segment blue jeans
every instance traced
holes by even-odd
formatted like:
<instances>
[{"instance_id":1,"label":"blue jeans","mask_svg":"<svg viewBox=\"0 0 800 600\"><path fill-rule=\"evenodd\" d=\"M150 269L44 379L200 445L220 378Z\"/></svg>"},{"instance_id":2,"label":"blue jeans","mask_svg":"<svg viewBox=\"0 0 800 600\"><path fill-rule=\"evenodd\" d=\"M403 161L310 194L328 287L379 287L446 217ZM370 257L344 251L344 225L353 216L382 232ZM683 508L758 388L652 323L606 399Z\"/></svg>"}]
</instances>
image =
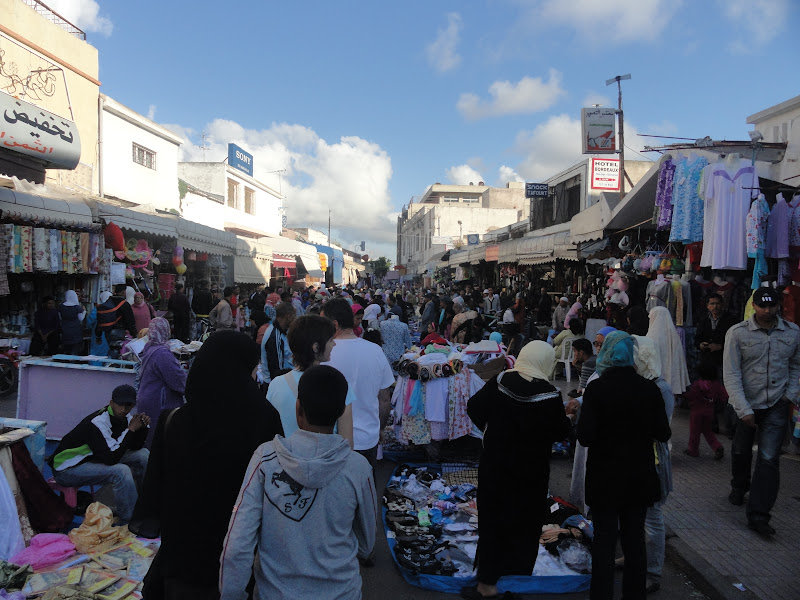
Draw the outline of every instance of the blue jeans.
<instances>
[{"instance_id":1,"label":"blue jeans","mask_svg":"<svg viewBox=\"0 0 800 600\"><path fill-rule=\"evenodd\" d=\"M732 476L731 485L734 490L750 491L746 512L748 521L753 522L762 521L767 523L770 519L770 512L776 500L779 486L779 459L782 442L786 431L788 415L788 403L784 400L780 400L770 408L754 410L756 427L750 427L738 422L732 446ZM752 449L757 429L760 435L755 468L751 479Z\"/></svg>"},{"instance_id":2,"label":"blue jeans","mask_svg":"<svg viewBox=\"0 0 800 600\"><path fill-rule=\"evenodd\" d=\"M111 484L113 488L116 506L116 513L120 520L120 525L130 522L134 507L138 498L137 487L141 487L149 458L149 449L143 448L136 451L127 451L117 464L111 465L86 461L78 465L54 473L54 478L58 484L67 487L79 487L87 485L98 485Z\"/></svg>"},{"instance_id":3,"label":"blue jeans","mask_svg":"<svg viewBox=\"0 0 800 600\"><path fill-rule=\"evenodd\" d=\"M647 561L647 579L652 582L660 583L665 553L665 528L663 510L664 501L659 501L647 509L644 526L645 534L645 542Z\"/></svg>"}]
</instances>

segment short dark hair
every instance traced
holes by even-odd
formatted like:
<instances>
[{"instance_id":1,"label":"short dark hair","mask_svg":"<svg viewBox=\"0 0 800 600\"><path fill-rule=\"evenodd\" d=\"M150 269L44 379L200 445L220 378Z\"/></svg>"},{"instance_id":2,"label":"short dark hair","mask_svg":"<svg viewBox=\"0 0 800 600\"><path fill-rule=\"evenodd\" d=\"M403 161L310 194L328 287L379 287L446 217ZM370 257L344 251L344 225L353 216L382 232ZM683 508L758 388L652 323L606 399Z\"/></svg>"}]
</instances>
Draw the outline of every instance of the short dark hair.
<instances>
[{"instance_id":1,"label":"short dark hair","mask_svg":"<svg viewBox=\"0 0 800 600\"><path fill-rule=\"evenodd\" d=\"M573 334L578 335L583 334L585 330L585 326L583 322L580 318L574 318L574 317L570 319L569 325L569 329Z\"/></svg>"},{"instance_id":2,"label":"short dark hair","mask_svg":"<svg viewBox=\"0 0 800 600\"><path fill-rule=\"evenodd\" d=\"M713 299L719 300L722 303L724 303L723 299L721 295L715 292L711 292L713 293L708 294L705 299L705 303L706 305Z\"/></svg>"},{"instance_id":3,"label":"short dark hair","mask_svg":"<svg viewBox=\"0 0 800 600\"><path fill-rule=\"evenodd\" d=\"M295 307L290 303L284 302L280 302L275 306L276 314L276 319L284 317L296 313Z\"/></svg>"},{"instance_id":4,"label":"short dark hair","mask_svg":"<svg viewBox=\"0 0 800 600\"><path fill-rule=\"evenodd\" d=\"M383 344L382 336L380 331L376 329L371 329L363 332L362 338L367 341L371 342L380 346L384 345Z\"/></svg>"},{"instance_id":5,"label":"short dark hair","mask_svg":"<svg viewBox=\"0 0 800 600\"><path fill-rule=\"evenodd\" d=\"M292 297L291 293L287 291L284 291L280 296L282 301L286 302L290 302Z\"/></svg>"},{"instance_id":6,"label":"short dark hair","mask_svg":"<svg viewBox=\"0 0 800 600\"><path fill-rule=\"evenodd\" d=\"M112 402L118 405L136 405L136 398L137 394L135 389L130 385L125 384L117 387L113 390L111 398Z\"/></svg>"},{"instance_id":7,"label":"short dark hair","mask_svg":"<svg viewBox=\"0 0 800 600\"><path fill-rule=\"evenodd\" d=\"M335 298L325 303L322 307L321 311L325 317L337 322L340 329L352 329L354 325L353 313L349 303L344 298Z\"/></svg>"},{"instance_id":8,"label":"short dark hair","mask_svg":"<svg viewBox=\"0 0 800 600\"><path fill-rule=\"evenodd\" d=\"M326 345L335 334L335 328L333 322L329 319L315 314L307 314L296 319L289 328L287 335L289 346L293 354L293 362L302 372L312 366L317 357L312 347L316 342L321 353Z\"/></svg>"},{"instance_id":9,"label":"short dark hair","mask_svg":"<svg viewBox=\"0 0 800 600\"><path fill-rule=\"evenodd\" d=\"M345 376L335 368L325 365L317 365L306 370L301 377L298 386L298 400L308 423L315 426L324 427L333 427L344 412L348 386Z\"/></svg>"},{"instance_id":10,"label":"short dark hair","mask_svg":"<svg viewBox=\"0 0 800 600\"><path fill-rule=\"evenodd\" d=\"M234 288L230 286L226 286L223 291L223 297L226 298L230 297L233 293L234 292Z\"/></svg>"},{"instance_id":11,"label":"short dark hair","mask_svg":"<svg viewBox=\"0 0 800 600\"><path fill-rule=\"evenodd\" d=\"M184 289L184 284L182 283L176 283L175 288L176 292L177 291Z\"/></svg>"},{"instance_id":12,"label":"short dark hair","mask_svg":"<svg viewBox=\"0 0 800 600\"><path fill-rule=\"evenodd\" d=\"M581 351L589 355L593 354L593 350L592 343L588 339L584 338L580 338L572 340L572 346L573 350ZM571 320L570 324L573 322Z\"/></svg>"},{"instance_id":13,"label":"short dark hair","mask_svg":"<svg viewBox=\"0 0 800 600\"><path fill-rule=\"evenodd\" d=\"M55 299L53 296L49 295L45 296L41 299L42 304L46 304L51 301L55 301Z\"/></svg>"},{"instance_id":14,"label":"short dark hair","mask_svg":"<svg viewBox=\"0 0 800 600\"><path fill-rule=\"evenodd\" d=\"M718 379L717 372L717 367L712 362L708 361L701 361L697 368L697 372L700 379L710 381L714 381Z\"/></svg>"}]
</instances>

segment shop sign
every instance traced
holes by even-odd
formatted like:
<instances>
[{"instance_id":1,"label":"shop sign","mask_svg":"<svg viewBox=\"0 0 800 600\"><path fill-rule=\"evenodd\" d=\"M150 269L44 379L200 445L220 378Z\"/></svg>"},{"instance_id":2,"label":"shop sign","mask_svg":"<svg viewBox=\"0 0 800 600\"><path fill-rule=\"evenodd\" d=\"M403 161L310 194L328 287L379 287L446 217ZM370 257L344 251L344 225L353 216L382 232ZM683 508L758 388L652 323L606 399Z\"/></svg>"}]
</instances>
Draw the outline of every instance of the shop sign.
<instances>
[{"instance_id":1,"label":"shop sign","mask_svg":"<svg viewBox=\"0 0 800 600\"><path fill-rule=\"evenodd\" d=\"M548 197L549 193L549 188L548 184L544 183L533 183L525 182L525 198Z\"/></svg>"},{"instance_id":2,"label":"shop sign","mask_svg":"<svg viewBox=\"0 0 800 600\"><path fill-rule=\"evenodd\" d=\"M245 173L250 176L253 176L253 156L235 144L229 143L228 146L228 164L232 167L237 169Z\"/></svg>"},{"instance_id":3,"label":"shop sign","mask_svg":"<svg viewBox=\"0 0 800 600\"><path fill-rule=\"evenodd\" d=\"M431 245L448 245L452 238L449 236L431 236Z\"/></svg>"},{"instance_id":4,"label":"shop sign","mask_svg":"<svg viewBox=\"0 0 800 600\"><path fill-rule=\"evenodd\" d=\"M495 262L499 260L499 245L486 246L485 258L486 262Z\"/></svg>"},{"instance_id":5,"label":"shop sign","mask_svg":"<svg viewBox=\"0 0 800 600\"><path fill-rule=\"evenodd\" d=\"M616 152L615 124L616 110L612 108L583 108L581 112L582 130L582 154L612 154Z\"/></svg>"},{"instance_id":6,"label":"shop sign","mask_svg":"<svg viewBox=\"0 0 800 600\"><path fill-rule=\"evenodd\" d=\"M80 139L75 123L26 102L0 92L0 110L2 114L0 121L0 147L34 158L45 163L46 168L73 170L78 164L81 153Z\"/></svg>"},{"instance_id":7,"label":"shop sign","mask_svg":"<svg viewBox=\"0 0 800 600\"><path fill-rule=\"evenodd\" d=\"M479 234L469 234L467 237L467 241L468 245L478 245L480 242L480 238Z\"/></svg>"},{"instance_id":8,"label":"shop sign","mask_svg":"<svg viewBox=\"0 0 800 600\"><path fill-rule=\"evenodd\" d=\"M620 182L619 165L619 159L606 159L592 158L592 162L591 189L618 191Z\"/></svg>"}]
</instances>

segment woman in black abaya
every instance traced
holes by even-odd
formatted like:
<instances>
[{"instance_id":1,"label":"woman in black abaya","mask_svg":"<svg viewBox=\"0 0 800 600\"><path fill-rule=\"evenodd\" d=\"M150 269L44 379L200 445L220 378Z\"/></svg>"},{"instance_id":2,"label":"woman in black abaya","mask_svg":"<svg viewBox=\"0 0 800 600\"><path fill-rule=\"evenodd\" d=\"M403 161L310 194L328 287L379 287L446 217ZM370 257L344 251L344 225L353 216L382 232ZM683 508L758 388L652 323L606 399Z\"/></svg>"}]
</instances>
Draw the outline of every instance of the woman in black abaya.
<instances>
[{"instance_id":1,"label":"woman in black abaya","mask_svg":"<svg viewBox=\"0 0 800 600\"><path fill-rule=\"evenodd\" d=\"M283 433L279 414L265 399L251 376L260 359L260 349L248 334L231 331L220 331L211 335L198 352L187 378L185 396L188 403L175 411L162 411L155 434L145 480L130 527L135 533L144 534L136 525L160 523L161 547L145 581L145 598L210 600L219 598L218 585L219 559L232 510L250 458L257 447Z\"/></svg>"},{"instance_id":2,"label":"woman in black abaya","mask_svg":"<svg viewBox=\"0 0 800 600\"><path fill-rule=\"evenodd\" d=\"M478 491L479 539L476 558L478 587L462 589L462 597L478 599L498 597L497 582L502 575L531 575L536 560L541 530L545 518L544 506L548 488L550 455L553 442L565 439L572 423L565 413L560 392L548 382L555 365L555 350L544 341L532 341L522 348L514 368L489 381L468 403L468 413L472 421L484 432L483 451L480 459ZM526 499L527 510L511 510L510 500L512 496Z\"/></svg>"}]
</instances>

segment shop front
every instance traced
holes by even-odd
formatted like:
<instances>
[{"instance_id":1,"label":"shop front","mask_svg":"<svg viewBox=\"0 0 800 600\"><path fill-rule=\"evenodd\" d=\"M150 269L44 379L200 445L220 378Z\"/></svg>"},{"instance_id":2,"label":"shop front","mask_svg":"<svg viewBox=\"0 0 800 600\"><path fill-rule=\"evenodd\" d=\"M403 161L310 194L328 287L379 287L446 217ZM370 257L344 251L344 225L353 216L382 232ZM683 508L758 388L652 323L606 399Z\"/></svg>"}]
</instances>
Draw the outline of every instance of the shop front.
<instances>
[{"instance_id":1,"label":"shop front","mask_svg":"<svg viewBox=\"0 0 800 600\"><path fill-rule=\"evenodd\" d=\"M254 287L267 284L271 277L272 255L272 248L267 244L251 239L237 236L237 250L234 259L234 283Z\"/></svg>"},{"instance_id":2,"label":"shop front","mask_svg":"<svg viewBox=\"0 0 800 600\"><path fill-rule=\"evenodd\" d=\"M274 287L281 286L288 288L300 289L323 282L325 277L324 271L321 265L317 248L313 245L283 237L274 237L270 236L258 239L262 242L267 244L272 248L273 256L271 285Z\"/></svg>"}]
</instances>

